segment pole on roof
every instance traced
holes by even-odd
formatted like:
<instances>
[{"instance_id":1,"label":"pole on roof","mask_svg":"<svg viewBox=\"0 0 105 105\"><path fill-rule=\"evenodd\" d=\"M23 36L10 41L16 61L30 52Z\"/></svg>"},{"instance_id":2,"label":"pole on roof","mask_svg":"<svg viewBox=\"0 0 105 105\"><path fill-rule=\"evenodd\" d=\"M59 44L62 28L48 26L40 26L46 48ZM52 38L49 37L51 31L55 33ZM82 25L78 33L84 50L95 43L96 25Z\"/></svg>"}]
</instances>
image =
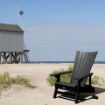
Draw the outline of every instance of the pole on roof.
<instances>
[{"instance_id":1,"label":"pole on roof","mask_svg":"<svg viewBox=\"0 0 105 105\"><path fill-rule=\"evenodd\" d=\"M23 11L22 7L18 7L17 10L17 21L19 25L23 28L24 28L22 22L22 16L24 15L24 11Z\"/></svg>"},{"instance_id":2,"label":"pole on roof","mask_svg":"<svg viewBox=\"0 0 105 105\"><path fill-rule=\"evenodd\" d=\"M24 15L24 11L23 11L22 7L18 7L17 12L17 18L19 26L24 30L25 29L22 21L22 16ZM25 41L23 46L24 48L22 55L21 53L21 61L23 61L23 60L28 63L30 60L28 55L29 49L28 51L25 43Z\"/></svg>"}]
</instances>

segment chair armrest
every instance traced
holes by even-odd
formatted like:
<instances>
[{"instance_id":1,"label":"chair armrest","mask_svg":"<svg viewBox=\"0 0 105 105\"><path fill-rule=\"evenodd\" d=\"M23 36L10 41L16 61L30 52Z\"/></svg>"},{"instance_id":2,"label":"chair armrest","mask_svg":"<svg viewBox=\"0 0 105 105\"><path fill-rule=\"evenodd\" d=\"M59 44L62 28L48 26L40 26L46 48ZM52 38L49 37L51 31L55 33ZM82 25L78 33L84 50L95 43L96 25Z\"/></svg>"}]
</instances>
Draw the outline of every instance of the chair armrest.
<instances>
[{"instance_id":1,"label":"chair armrest","mask_svg":"<svg viewBox=\"0 0 105 105\"><path fill-rule=\"evenodd\" d=\"M72 73L72 71L65 71L61 72L57 72L49 75L51 76L55 76L55 77L59 75L67 74L68 73Z\"/></svg>"},{"instance_id":2,"label":"chair armrest","mask_svg":"<svg viewBox=\"0 0 105 105\"><path fill-rule=\"evenodd\" d=\"M90 73L88 74L87 74L79 78L77 78L79 88L81 84L81 83L85 78L89 77L89 86L91 86L91 77L93 74L94 73Z\"/></svg>"},{"instance_id":3,"label":"chair armrest","mask_svg":"<svg viewBox=\"0 0 105 105\"><path fill-rule=\"evenodd\" d=\"M84 75L79 78L75 78L79 81L83 81L82 80L88 77L90 77L94 74L93 73L89 73L89 74Z\"/></svg>"}]
</instances>

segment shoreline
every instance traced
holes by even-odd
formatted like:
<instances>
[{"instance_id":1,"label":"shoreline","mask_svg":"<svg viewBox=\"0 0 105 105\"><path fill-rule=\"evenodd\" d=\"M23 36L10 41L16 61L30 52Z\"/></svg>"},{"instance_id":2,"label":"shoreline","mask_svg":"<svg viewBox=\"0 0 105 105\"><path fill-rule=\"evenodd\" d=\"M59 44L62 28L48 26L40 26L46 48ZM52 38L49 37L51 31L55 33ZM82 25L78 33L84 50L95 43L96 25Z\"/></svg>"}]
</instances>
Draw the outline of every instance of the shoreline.
<instances>
[{"instance_id":1,"label":"shoreline","mask_svg":"<svg viewBox=\"0 0 105 105\"><path fill-rule=\"evenodd\" d=\"M74 63L74 61L30 61L29 64L42 64L40 63L49 64L53 64L53 63L57 64L61 64L64 63L62 64L70 63ZM94 64L105 64L105 61L95 61Z\"/></svg>"}]
</instances>

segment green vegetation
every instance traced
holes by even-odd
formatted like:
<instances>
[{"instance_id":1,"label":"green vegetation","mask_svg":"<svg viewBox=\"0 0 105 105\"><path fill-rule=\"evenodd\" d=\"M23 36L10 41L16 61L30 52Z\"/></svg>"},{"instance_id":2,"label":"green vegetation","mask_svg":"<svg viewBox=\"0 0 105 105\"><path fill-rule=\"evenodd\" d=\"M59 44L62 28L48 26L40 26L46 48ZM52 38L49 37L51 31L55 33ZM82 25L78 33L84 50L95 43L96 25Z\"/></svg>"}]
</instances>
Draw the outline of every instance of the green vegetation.
<instances>
[{"instance_id":1,"label":"green vegetation","mask_svg":"<svg viewBox=\"0 0 105 105\"><path fill-rule=\"evenodd\" d=\"M5 74L0 74L0 92L2 92L2 90L9 88L12 84L16 84L21 85L27 87L35 87L33 86L29 83L29 80L20 76L18 76L15 78L11 77L8 72L3 73Z\"/></svg>"},{"instance_id":2,"label":"green vegetation","mask_svg":"<svg viewBox=\"0 0 105 105\"><path fill-rule=\"evenodd\" d=\"M12 78L12 83L14 84L21 85L27 87L35 87L33 86L28 82L31 82L27 79L23 77L19 76L15 77L17 78Z\"/></svg>"},{"instance_id":3,"label":"green vegetation","mask_svg":"<svg viewBox=\"0 0 105 105\"><path fill-rule=\"evenodd\" d=\"M96 85L105 86L105 82L103 78L97 76L93 76L92 79L92 81L91 81L93 85Z\"/></svg>"},{"instance_id":4,"label":"green vegetation","mask_svg":"<svg viewBox=\"0 0 105 105\"><path fill-rule=\"evenodd\" d=\"M61 70L57 70L50 74L47 79L48 83L52 86L55 84L56 80L57 79L53 76L49 76L53 74L62 73L66 71L63 69L59 69ZM64 82L69 83L70 81L71 73L65 73L67 74L63 74L60 78L61 81ZM72 71L72 68L70 67L66 70L67 72Z\"/></svg>"},{"instance_id":5,"label":"green vegetation","mask_svg":"<svg viewBox=\"0 0 105 105\"><path fill-rule=\"evenodd\" d=\"M61 69L62 70L57 70L50 74L47 79L48 83L52 86L55 84L56 80L57 79L53 76L51 76L51 75L64 72L67 71L65 72L69 71L68 72L72 70L72 69L70 66L67 70ZM101 78L97 76L92 76L92 81L91 81L93 85L98 85L105 86L105 81ZM70 82L71 74L73 73L69 73L61 75L60 80L62 82L70 83L68 82ZM87 82L88 82L88 81L87 80Z\"/></svg>"}]
</instances>

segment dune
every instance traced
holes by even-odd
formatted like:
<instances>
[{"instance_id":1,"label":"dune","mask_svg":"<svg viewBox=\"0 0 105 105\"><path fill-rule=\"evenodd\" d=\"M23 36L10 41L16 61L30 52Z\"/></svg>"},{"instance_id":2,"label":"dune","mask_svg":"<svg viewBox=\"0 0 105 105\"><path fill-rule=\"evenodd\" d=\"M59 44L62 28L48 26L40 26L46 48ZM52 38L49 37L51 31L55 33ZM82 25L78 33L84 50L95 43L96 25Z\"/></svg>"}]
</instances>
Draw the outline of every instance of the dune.
<instances>
[{"instance_id":1,"label":"dune","mask_svg":"<svg viewBox=\"0 0 105 105\"><path fill-rule=\"evenodd\" d=\"M53 99L52 97L54 89L54 87L49 85L46 79L47 79L48 75L52 72L56 70L64 68L65 69L67 69L69 65L73 65L71 64L1 64L0 67L0 73L9 72L11 76L15 76L19 75L29 79L31 83L31 84L35 86L33 89L17 85L14 85L10 88L4 91L0 97L0 105L75 105L74 101L64 99L60 98ZM79 103L81 105L105 105L105 91L104 86L102 86L96 89L98 90L97 95L99 98L98 100L94 99L89 99ZM105 64L94 64L92 68L92 73L93 71L94 75L98 76L104 79L105 81Z\"/></svg>"}]
</instances>

